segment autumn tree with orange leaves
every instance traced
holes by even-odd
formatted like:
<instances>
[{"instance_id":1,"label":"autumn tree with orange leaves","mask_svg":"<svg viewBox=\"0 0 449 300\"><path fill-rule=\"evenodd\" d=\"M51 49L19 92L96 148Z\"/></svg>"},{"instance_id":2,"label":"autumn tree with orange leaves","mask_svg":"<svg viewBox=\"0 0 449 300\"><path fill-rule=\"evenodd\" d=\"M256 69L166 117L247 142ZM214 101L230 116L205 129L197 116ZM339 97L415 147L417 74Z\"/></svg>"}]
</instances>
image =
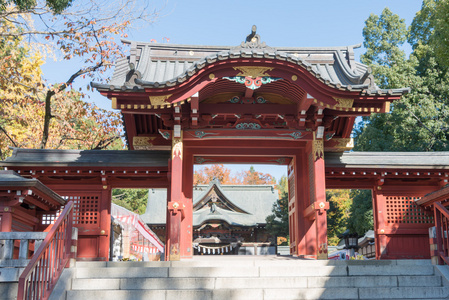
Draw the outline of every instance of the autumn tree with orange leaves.
<instances>
[{"instance_id":1,"label":"autumn tree with orange leaves","mask_svg":"<svg viewBox=\"0 0 449 300\"><path fill-rule=\"evenodd\" d=\"M271 184L275 185L276 184L276 180L270 174L266 173L266 174L256 171L255 170L253 166L251 166L249 171L242 171L238 176L241 181L241 184L246 185L264 185Z\"/></svg>"},{"instance_id":2,"label":"autumn tree with orange leaves","mask_svg":"<svg viewBox=\"0 0 449 300\"><path fill-rule=\"evenodd\" d=\"M252 165L249 171L242 171L235 176L231 176L231 170L227 168L222 164L216 164L209 167L207 166L200 170L194 171L194 185L208 184L212 180L216 179L222 184L249 185L263 185L276 184L275 180L270 174L266 174L256 171Z\"/></svg>"},{"instance_id":3,"label":"autumn tree with orange leaves","mask_svg":"<svg viewBox=\"0 0 449 300\"><path fill-rule=\"evenodd\" d=\"M47 148L103 149L121 142L120 137L121 120L118 114L105 111L83 101L84 91L73 91L72 83L81 78L91 78L97 81L103 81L102 74L110 69L114 61L125 55L116 39L122 37L126 37L129 27L140 22L147 24L153 22L159 12L150 8L146 1L128 0L112 0L106 4L96 0L85 0L74 3L66 0L66 6L56 1L41 1L9 1L0 3L0 60L1 64L0 81L0 111L4 117L0 120L1 149L3 154L8 146ZM67 79L56 82L46 82L39 68L48 57L54 57L61 60L61 68L65 67L63 61L76 60L79 66ZM27 132L33 136L25 137L19 132ZM55 7L56 2L63 6ZM74 132L82 133L74 136Z\"/></svg>"},{"instance_id":4,"label":"autumn tree with orange leaves","mask_svg":"<svg viewBox=\"0 0 449 300\"><path fill-rule=\"evenodd\" d=\"M222 164L214 164L216 165L207 166L200 170L194 171L194 185L200 185L207 184L214 179L218 180L222 184L237 184L237 179L231 176L231 170L227 168Z\"/></svg>"}]
</instances>

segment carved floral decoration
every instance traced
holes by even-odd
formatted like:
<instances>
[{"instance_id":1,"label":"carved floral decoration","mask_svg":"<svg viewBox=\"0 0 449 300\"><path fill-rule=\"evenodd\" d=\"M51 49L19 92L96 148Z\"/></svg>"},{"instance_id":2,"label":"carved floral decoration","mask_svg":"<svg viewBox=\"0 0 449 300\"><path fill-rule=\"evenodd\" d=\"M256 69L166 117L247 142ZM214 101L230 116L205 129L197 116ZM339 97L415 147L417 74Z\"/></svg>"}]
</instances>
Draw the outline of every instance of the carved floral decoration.
<instances>
[{"instance_id":1,"label":"carved floral decoration","mask_svg":"<svg viewBox=\"0 0 449 300\"><path fill-rule=\"evenodd\" d=\"M241 122L235 126L236 129L243 130L258 130L262 128L260 124L253 122Z\"/></svg>"},{"instance_id":2,"label":"carved floral decoration","mask_svg":"<svg viewBox=\"0 0 449 300\"><path fill-rule=\"evenodd\" d=\"M247 99L242 99L238 96L234 96L234 97L227 101L231 102L229 103L238 104L262 104L269 103L269 101L264 98L261 96L260 96L255 99L251 98Z\"/></svg>"},{"instance_id":3,"label":"carved floral decoration","mask_svg":"<svg viewBox=\"0 0 449 300\"><path fill-rule=\"evenodd\" d=\"M237 76L233 77L222 77L225 79L236 82L242 84L243 84L248 88L254 90L255 90L261 87L262 85L277 81L283 79L281 78L274 78L267 76L261 77L257 77L253 78L249 76Z\"/></svg>"}]
</instances>

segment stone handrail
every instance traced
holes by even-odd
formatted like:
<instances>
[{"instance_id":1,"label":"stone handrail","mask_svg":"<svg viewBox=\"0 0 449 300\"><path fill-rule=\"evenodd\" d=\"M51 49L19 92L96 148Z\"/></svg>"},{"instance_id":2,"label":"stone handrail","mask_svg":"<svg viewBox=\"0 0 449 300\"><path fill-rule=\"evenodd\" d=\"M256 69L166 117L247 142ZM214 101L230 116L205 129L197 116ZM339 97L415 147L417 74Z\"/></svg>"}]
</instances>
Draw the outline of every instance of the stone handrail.
<instances>
[{"instance_id":1,"label":"stone handrail","mask_svg":"<svg viewBox=\"0 0 449 300\"><path fill-rule=\"evenodd\" d=\"M34 241L34 250L37 250L48 233L46 232L0 232L0 267L26 267L30 260L29 258L30 242ZM14 259L14 252L15 242L19 242L19 249L18 258Z\"/></svg>"}]
</instances>

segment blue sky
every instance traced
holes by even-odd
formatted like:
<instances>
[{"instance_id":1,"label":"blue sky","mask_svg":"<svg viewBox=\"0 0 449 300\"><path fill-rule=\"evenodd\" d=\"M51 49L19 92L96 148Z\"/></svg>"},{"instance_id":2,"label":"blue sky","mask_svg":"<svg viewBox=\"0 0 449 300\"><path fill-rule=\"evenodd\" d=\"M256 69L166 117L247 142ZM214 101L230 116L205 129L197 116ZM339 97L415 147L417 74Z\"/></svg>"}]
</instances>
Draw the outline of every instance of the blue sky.
<instances>
[{"instance_id":1,"label":"blue sky","mask_svg":"<svg viewBox=\"0 0 449 300\"><path fill-rule=\"evenodd\" d=\"M363 42L362 32L365 21L371 13L379 15L386 6L410 24L417 11L421 8L422 0L330 0L288 1L284 0L270 1L261 0L257 1L215 0L195 0L183 1L167 0L153 2L153 9L160 10L160 17L151 24L139 24L129 34L129 40L148 41L154 39L158 42L165 42L164 38L168 38L170 44L215 45L231 46L240 44L250 32L252 24L257 26L257 32L266 43L270 46L318 47L355 45ZM65 63L49 61L43 68L44 76L52 82L65 79L75 72L77 67L76 63ZM278 179L286 172L286 167L276 168L272 166L255 166L256 171L270 173ZM110 101L96 92L90 95L92 101L97 105L106 109L110 109ZM75 86L86 86L89 82L83 81L78 81ZM240 168L232 167L237 172L242 169L249 170L249 164ZM356 59L363 53L363 48L356 50Z\"/></svg>"}]
</instances>

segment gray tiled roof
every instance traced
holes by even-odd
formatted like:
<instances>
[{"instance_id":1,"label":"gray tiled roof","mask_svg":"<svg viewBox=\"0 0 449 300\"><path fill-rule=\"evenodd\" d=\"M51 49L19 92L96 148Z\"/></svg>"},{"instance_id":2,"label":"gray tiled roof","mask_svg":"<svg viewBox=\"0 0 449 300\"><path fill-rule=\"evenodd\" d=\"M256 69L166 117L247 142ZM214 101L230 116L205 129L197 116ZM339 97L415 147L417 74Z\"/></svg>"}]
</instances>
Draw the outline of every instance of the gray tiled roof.
<instances>
[{"instance_id":1,"label":"gray tiled roof","mask_svg":"<svg viewBox=\"0 0 449 300\"><path fill-rule=\"evenodd\" d=\"M325 154L325 163L326 167L351 168L367 168L418 169L449 169L449 152L354 152L336 153L330 152Z\"/></svg>"},{"instance_id":2,"label":"gray tiled roof","mask_svg":"<svg viewBox=\"0 0 449 300\"><path fill-rule=\"evenodd\" d=\"M41 149L30 149L14 148L12 156L0 162L0 166L26 166L30 167L37 166L89 166L104 167L111 166L118 167L122 166L127 167L164 167L168 166L168 160L170 157L170 151L159 151L103 150L63 150Z\"/></svg>"},{"instance_id":3,"label":"gray tiled roof","mask_svg":"<svg viewBox=\"0 0 449 300\"><path fill-rule=\"evenodd\" d=\"M15 187L20 188L33 188L39 191L48 197L54 200L62 205L66 204L67 201L60 197L59 195L36 179L32 178L32 179L25 178L21 176L17 173L13 171L9 170L0 170L0 188L4 187L11 189Z\"/></svg>"},{"instance_id":4,"label":"gray tiled roof","mask_svg":"<svg viewBox=\"0 0 449 300\"><path fill-rule=\"evenodd\" d=\"M193 226L198 226L208 220L224 220L230 225L253 226L266 223L265 219L267 215L271 214L273 205L278 200L278 191L274 189L272 185L218 185L222 195L235 205L249 213L244 213L234 212L217 207L215 213L212 213L208 207L205 207L193 212ZM141 217L147 224L165 224L166 220L166 211L167 193L166 189L151 189L149 195L146 212ZM193 206L204 198L213 187L213 184L206 186L196 186L193 191Z\"/></svg>"},{"instance_id":5,"label":"gray tiled roof","mask_svg":"<svg viewBox=\"0 0 449 300\"><path fill-rule=\"evenodd\" d=\"M263 58L275 60L288 61L308 70L313 75L328 86L342 90L357 91L368 94L403 94L409 89L381 90L375 84L371 71L367 66L355 61L353 49L362 45L342 47L312 48L279 47L275 48L267 47L264 43L249 47L244 44L236 47L224 46L210 46L176 45L138 42L123 40L125 44L131 44L130 56L121 59L116 62L115 71L110 83L106 84L92 83L92 86L101 90L125 90L141 91L145 88L155 88L172 87L185 81L205 67L215 62L238 58Z\"/></svg>"},{"instance_id":6,"label":"gray tiled roof","mask_svg":"<svg viewBox=\"0 0 449 300\"><path fill-rule=\"evenodd\" d=\"M201 225L207 221L212 220L219 220L224 221L230 225L245 226L251 227L259 224L254 220L254 216L251 214L244 214L223 209L219 207L216 208L215 212L211 212L211 210L207 207L203 207L202 209L193 212L193 225L197 226ZM265 220L262 221L265 223Z\"/></svg>"}]
</instances>

